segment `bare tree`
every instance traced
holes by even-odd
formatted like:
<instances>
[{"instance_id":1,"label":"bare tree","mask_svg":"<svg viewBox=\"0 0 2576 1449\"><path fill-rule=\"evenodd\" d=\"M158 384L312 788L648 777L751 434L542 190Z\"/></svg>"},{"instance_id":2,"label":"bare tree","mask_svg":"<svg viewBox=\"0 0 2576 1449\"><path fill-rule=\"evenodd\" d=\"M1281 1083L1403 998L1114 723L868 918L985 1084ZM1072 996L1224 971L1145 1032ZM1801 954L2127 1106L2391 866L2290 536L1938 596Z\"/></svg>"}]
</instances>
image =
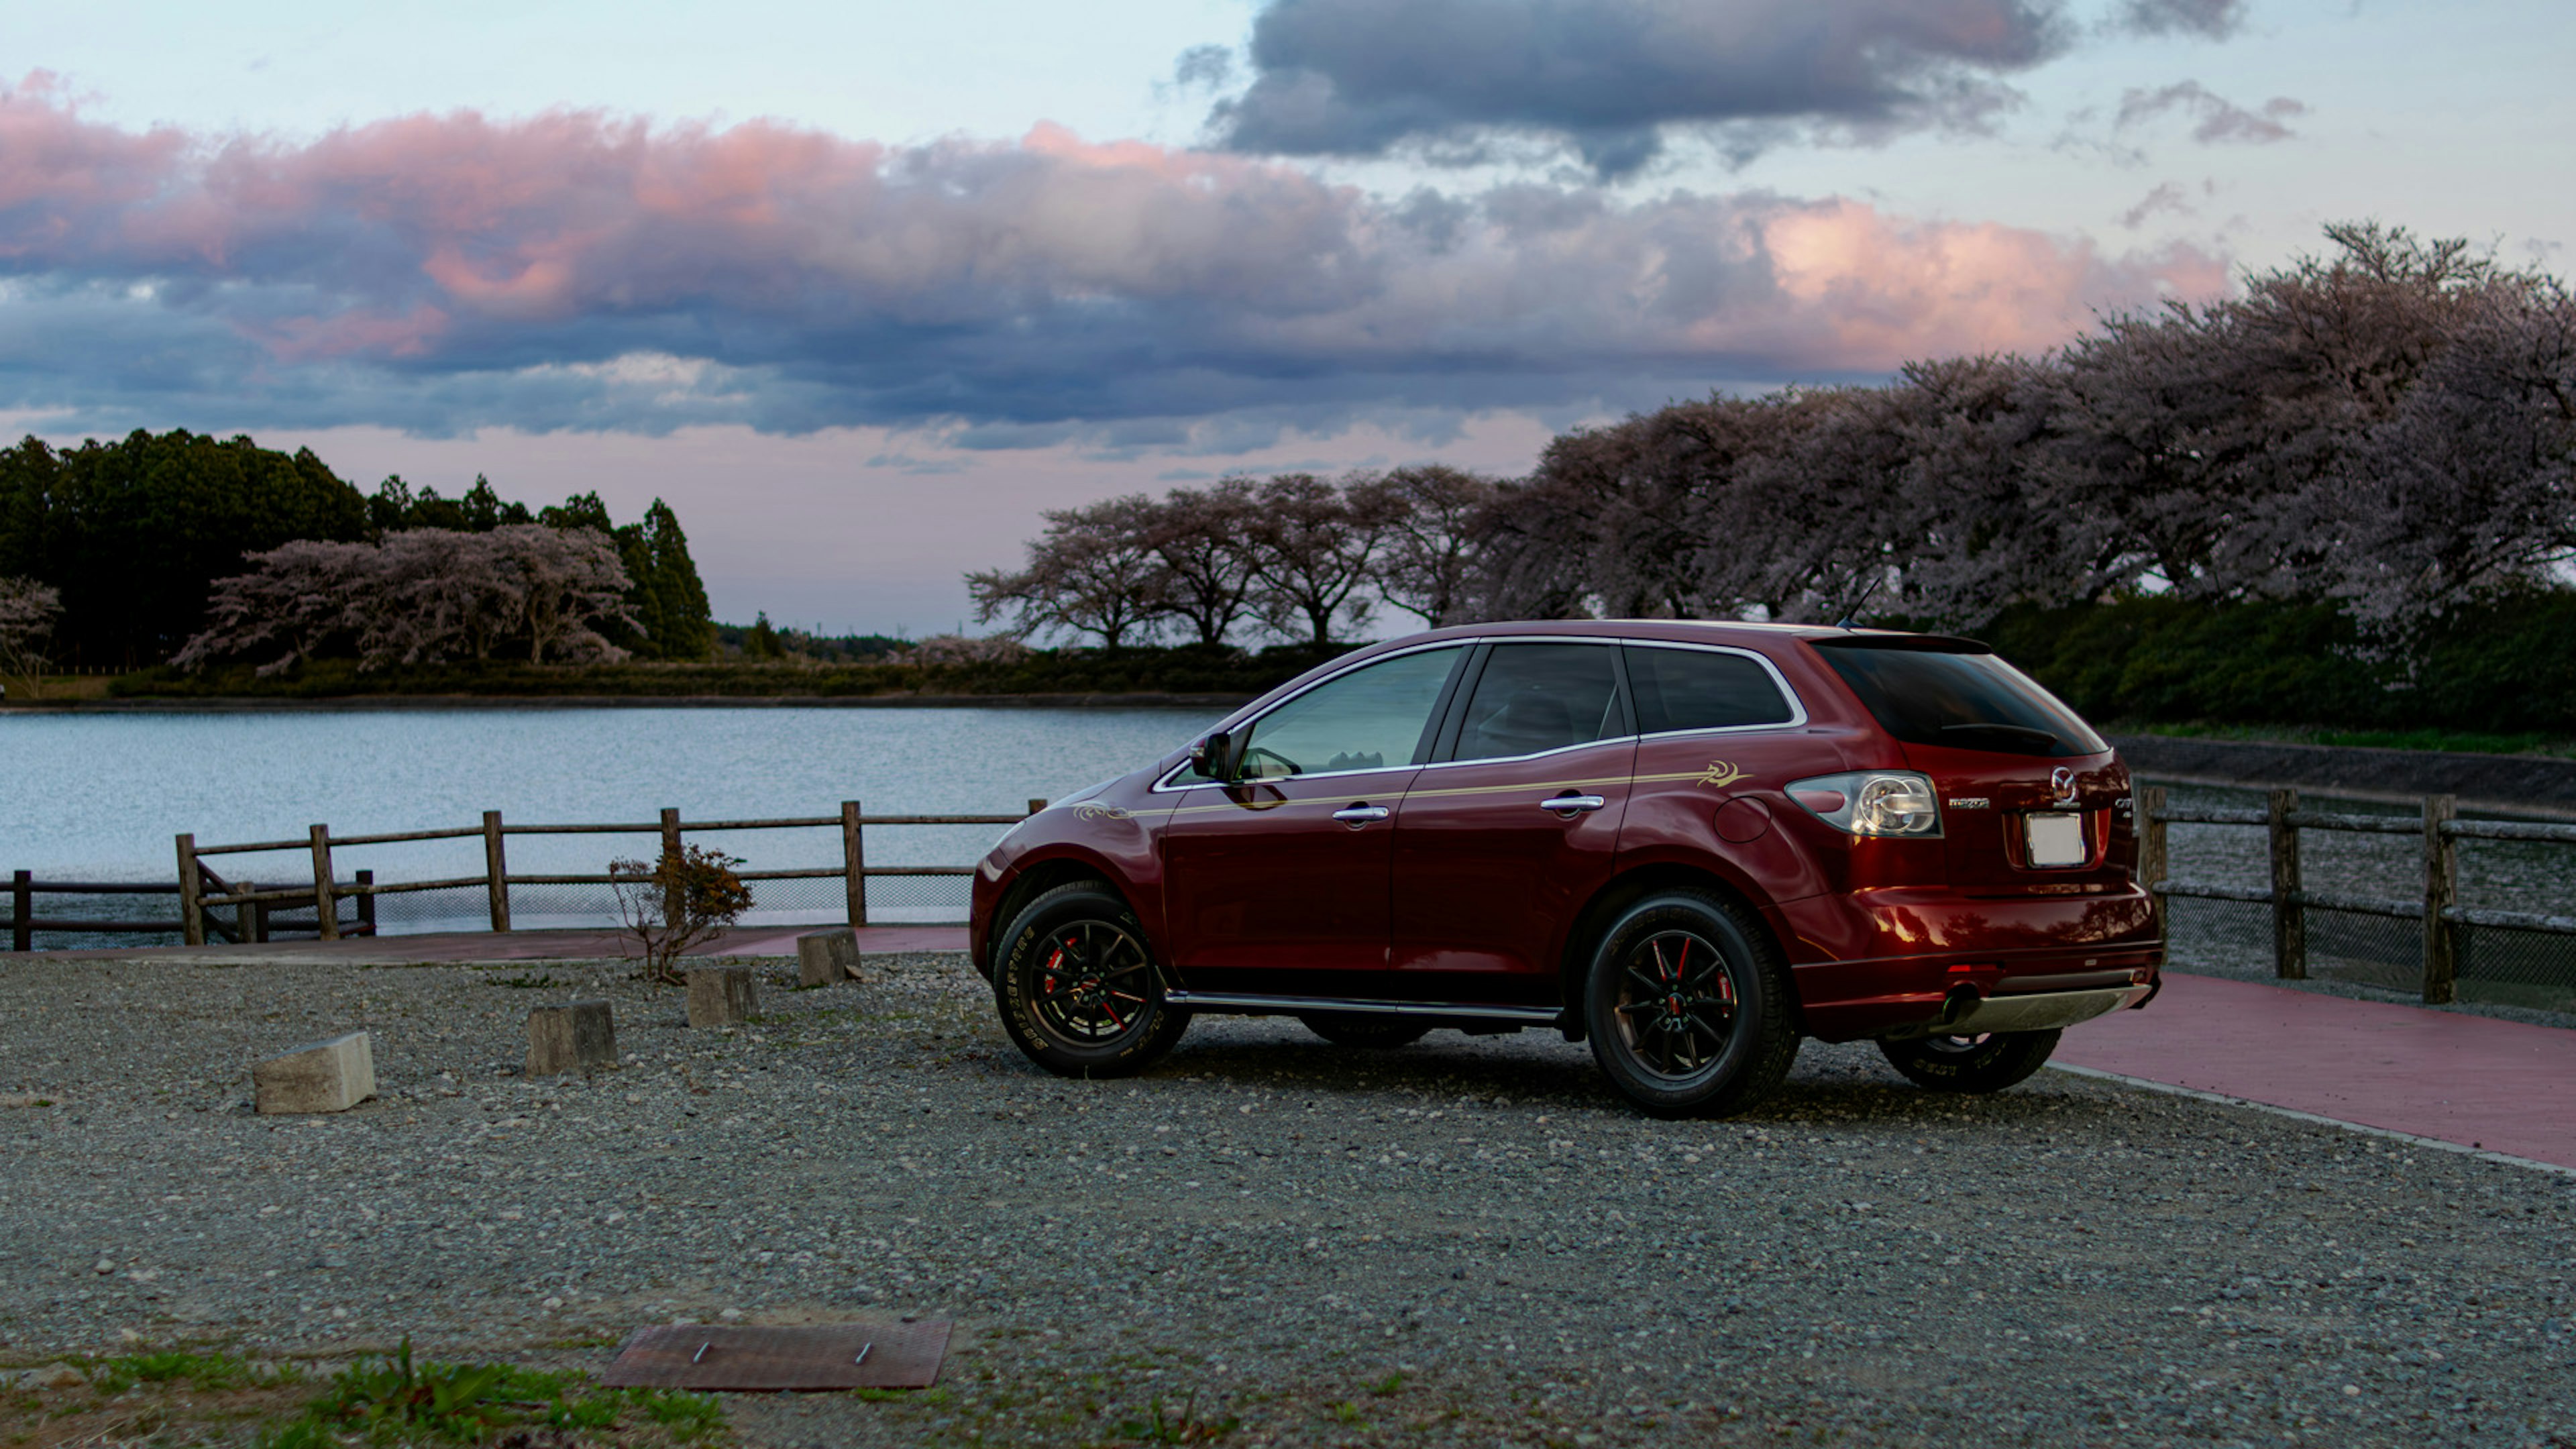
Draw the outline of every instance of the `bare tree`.
<instances>
[{"instance_id":1,"label":"bare tree","mask_svg":"<svg viewBox=\"0 0 2576 1449\"><path fill-rule=\"evenodd\" d=\"M1256 535L1262 547L1260 604L1265 622L1287 634L1303 623L1312 644L1330 644L1336 623L1364 624L1370 609L1358 592L1370 577L1370 565L1388 523L1386 500L1371 493L1346 491L1307 473L1277 475L1259 484L1254 496L1257 509Z\"/></svg>"},{"instance_id":2,"label":"bare tree","mask_svg":"<svg viewBox=\"0 0 2576 1449\"><path fill-rule=\"evenodd\" d=\"M59 591L32 578L0 577L0 678L22 682L29 697L40 697L44 670L49 661L45 652L61 612Z\"/></svg>"},{"instance_id":3,"label":"bare tree","mask_svg":"<svg viewBox=\"0 0 2576 1449\"><path fill-rule=\"evenodd\" d=\"M1381 599L1438 627L1463 622L1487 512L1494 506L1499 491L1493 479L1437 464L1396 469L1380 477L1356 479L1348 491L1367 496L1368 506L1386 518L1380 559L1373 578Z\"/></svg>"},{"instance_id":4,"label":"bare tree","mask_svg":"<svg viewBox=\"0 0 2576 1449\"><path fill-rule=\"evenodd\" d=\"M966 579L981 624L1008 615L1015 631L1023 634L1055 630L1097 636L1105 647L1120 648L1131 635L1147 631L1164 609L1168 582L1151 542L1157 507L1144 495L1132 495L1081 508L1046 512L1047 532L1027 546L1026 565L1016 573L996 570L968 574Z\"/></svg>"},{"instance_id":5,"label":"bare tree","mask_svg":"<svg viewBox=\"0 0 2576 1449\"><path fill-rule=\"evenodd\" d=\"M1232 627L1252 611L1252 598L1262 576L1263 545L1252 481L1229 477L1206 489L1175 489L1150 511L1146 540L1160 566L1163 588L1161 607L1168 616L1186 622L1202 645L1221 645Z\"/></svg>"}]
</instances>

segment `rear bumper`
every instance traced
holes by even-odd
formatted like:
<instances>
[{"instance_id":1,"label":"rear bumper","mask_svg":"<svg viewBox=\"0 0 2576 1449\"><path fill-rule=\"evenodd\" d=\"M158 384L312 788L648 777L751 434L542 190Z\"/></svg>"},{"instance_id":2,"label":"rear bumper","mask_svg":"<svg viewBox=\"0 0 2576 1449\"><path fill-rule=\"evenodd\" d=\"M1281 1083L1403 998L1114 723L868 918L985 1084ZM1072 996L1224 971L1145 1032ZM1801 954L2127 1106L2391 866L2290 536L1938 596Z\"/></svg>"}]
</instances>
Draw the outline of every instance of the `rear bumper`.
<instances>
[{"instance_id":1,"label":"rear bumper","mask_svg":"<svg viewBox=\"0 0 2576 1449\"><path fill-rule=\"evenodd\" d=\"M2165 952L2159 921L2146 893L2131 887L2096 895L2005 898L1967 897L1943 890L1876 891L1810 898L1778 908L1791 942L1792 970L1807 1034L1829 1042L1932 1032L1947 1011L1955 1019L1961 997L1999 1009L2013 997L2121 993L2130 997L2102 1009L2140 1005L2157 984ZM1978 1031L2047 1028L1979 1026Z\"/></svg>"},{"instance_id":2,"label":"rear bumper","mask_svg":"<svg viewBox=\"0 0 2576 1449\"><path fill-rule=\"evenodd\" d=\"M1889 1040L1940 1035L1970 1035L2062 1029L2120 1009L2142 1005L2157 989L2153 984L2086 990L2028 993L1979 999L1964 987L1945 1002L1941 1013L1919 1025L1896 1028L1882 1034Z\"/></svg>"}]
</instances>

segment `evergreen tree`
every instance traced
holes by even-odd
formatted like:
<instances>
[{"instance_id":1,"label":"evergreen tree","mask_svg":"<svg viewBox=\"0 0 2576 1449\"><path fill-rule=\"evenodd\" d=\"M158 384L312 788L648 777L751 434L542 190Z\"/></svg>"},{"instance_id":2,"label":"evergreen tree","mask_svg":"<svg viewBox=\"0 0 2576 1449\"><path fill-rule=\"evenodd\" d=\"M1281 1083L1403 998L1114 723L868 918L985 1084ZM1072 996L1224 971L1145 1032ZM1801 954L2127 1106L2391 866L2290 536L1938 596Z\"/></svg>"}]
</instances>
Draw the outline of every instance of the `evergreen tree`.
<instances>
[{"instance_id":1,"label":"evergreen tree","mask_svg":"<svg viewBox=\"0 0 2576 1449\"><path fill-rule=\"evenodd\" d=\"M54 656L67 665L131 668L159 662L203 627L210 581L242 572L244 555L298 539L352 541L364 536L371 520L368 500L306 449L290 454L260 447L246 435L227 440L176 430L158 435L139 430L125 438L58 450L33 437L0 453L0 576L27 575L59 590L64 613L55 637Z\"/></svg>"}]
</instances>

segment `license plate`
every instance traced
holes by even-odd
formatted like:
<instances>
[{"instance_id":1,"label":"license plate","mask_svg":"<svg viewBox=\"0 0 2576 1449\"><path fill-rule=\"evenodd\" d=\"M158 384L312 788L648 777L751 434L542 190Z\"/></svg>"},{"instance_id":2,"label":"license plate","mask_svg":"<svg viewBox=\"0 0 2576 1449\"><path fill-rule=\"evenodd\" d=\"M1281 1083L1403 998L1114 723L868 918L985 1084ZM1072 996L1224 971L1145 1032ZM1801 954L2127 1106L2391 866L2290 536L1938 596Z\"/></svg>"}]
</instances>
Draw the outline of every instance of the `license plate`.
<instances>
[{"instance_id":1,"label":"license plate","mask_svg":"<svg viewBox=\"0 0 2576 1449\"><path fill-rule=\"evenodd\" d=\"M2035 867L2057 867L2081 865L2087 861L2089 854L2084 836L2083 818L2080 813L2050 814L2033 813L2025 815L2028 862Z\"/></svg>"}]
</instances>

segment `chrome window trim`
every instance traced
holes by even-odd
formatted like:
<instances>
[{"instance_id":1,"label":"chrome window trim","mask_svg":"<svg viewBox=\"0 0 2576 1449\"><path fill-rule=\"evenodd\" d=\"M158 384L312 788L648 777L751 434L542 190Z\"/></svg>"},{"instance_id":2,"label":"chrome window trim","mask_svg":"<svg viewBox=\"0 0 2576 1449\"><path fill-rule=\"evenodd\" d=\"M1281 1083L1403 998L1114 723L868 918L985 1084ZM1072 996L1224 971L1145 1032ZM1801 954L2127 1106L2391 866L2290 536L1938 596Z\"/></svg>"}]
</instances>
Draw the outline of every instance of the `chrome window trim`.
<instances>
[{"instance_id":1,"label":"chrome window trim","mask_svg":"<svg viewBox=\"0 0 2576 1449\"><path fill-rule=\"evenodd\" d=\"M1245 722L1253 723L1312 691L1359 670L1398 658L1443 649L1469 649L1488 640L1470 638L1432 641L1375 655L1319 678L1294 693L1277 700ZM1199 788L1240 788L1215 781L1201 781L1183 786L1171 783L1192 764L1186 757L1149 788L1149 793L1182 793ZM1368 770L1305 773L1281 778L1300 780L1339 778L1422 768L1409 763L1399 766L1383 766ZM1237 715L1223 716L1218 727L1230 727ZM1275 783L1266 780L1240 783Z\"/></svg>"},{"instance_id":2,"label":"chrome window trim","mask_svg":"<svg viewBox=\"0 0 2576 1449\"><path fill-rule=\"evenodd\" d=\"M1669 739L1697 735L1731 734L1757 731L1794 729L1807 725L1810 717L1801 697L1772 660L1760 652L1735 646L1651 639L1623 639L1619 641L1625 647L1686 650L1727 654L1750 659L1762 667L1791 709L1792 718L1780 722L1661 731L1640 736L1649 739Z\"/></svg>"},{"instance_id":3,"label":"chrome window trim","mask_svg":"<svg viewBox=\"0 0 2576 1449\"><path fill-rule=\"evenodd\" d=\"M1431 762L1424 765L1387 766L1372 770L1300 774L1285 779L1314 780L1533 760L1622 741L1662 740L1704 735L1722 735L1801 728L1811 720L1801 697L1773 660L1758 651L1736 646L1699 642L1576 634L1537 634L1515 633L1436 641L1377 655L1317 680L1261 711L1264 716L1313 690L1353 672L1390 659L1438 649L1524 643L1562 643L1711 652L1746 658L1760 665L1792 709L1792 718L1781 722L1630 734L1603 738L1526 755ZM1186 758L1150 787L1149 793L1180 793L1203 788L1230 788L1212 780L1183 785L1172 782L1191 765Z\"/></svg>"}]
</instances>

